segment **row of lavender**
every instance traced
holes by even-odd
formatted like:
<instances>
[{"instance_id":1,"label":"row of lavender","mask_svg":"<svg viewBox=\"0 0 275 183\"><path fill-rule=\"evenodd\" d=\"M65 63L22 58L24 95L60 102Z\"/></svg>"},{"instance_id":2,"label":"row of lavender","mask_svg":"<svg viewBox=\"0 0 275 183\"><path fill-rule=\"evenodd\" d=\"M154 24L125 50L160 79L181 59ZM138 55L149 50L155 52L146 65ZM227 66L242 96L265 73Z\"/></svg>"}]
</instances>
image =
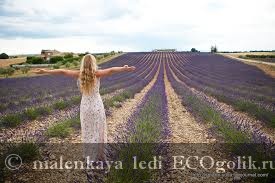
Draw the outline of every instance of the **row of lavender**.
<instances>
[{"instance_id":1,"label":"row of lavender","mask_svg":"<svg viewBox=\"0 0 275 183\"><path fill-rule=\"evenodd\" d=\"M275 127L275 95L274 91L275 85L275 80L264 73L260 70L253 66L248 65L221 56L204 53L205 54L190 54L178 53L176 54L171 54L167 57L172 69L181 73L181 78L187 85L214 97L220 101L228 104L234 107L236 110L245 112L259 120L264 122L271 127Z\"/></svg>"}]
</instances>

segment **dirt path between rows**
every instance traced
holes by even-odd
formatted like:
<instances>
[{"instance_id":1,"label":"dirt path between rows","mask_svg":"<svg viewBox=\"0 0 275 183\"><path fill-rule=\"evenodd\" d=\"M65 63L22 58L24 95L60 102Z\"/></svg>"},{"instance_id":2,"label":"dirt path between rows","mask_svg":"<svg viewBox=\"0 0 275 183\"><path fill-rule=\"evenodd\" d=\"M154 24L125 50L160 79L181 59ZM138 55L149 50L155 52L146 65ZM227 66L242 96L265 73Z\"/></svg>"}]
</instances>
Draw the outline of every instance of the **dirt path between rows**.
<instances>
[{"instance_id":1,"label":"dirt path between rows","mask_svg":"<svg viewBox=\"0 0 275 183\"><path fill-rule=\"evenodd\" d=\"M202 123L197 122L190 112L189 113L184 105L182 105L181 98L176 94L169 81L166 74L166 70L164 70L164 77L165 89L167 98L169 126L171 130L171 135L168 140L169 145L168 156L185 156L186 158L189 156L204 156L209 155L216 159L222 159L227 158L223 153L219 151L213 146L209 145L218 142L215 138L208 134L210 126L208 124ZM172 169L169 174L159 180L165 182L180 182L178 183L187 182L229 182L231 179L226 179L214 177L207 177L207 174L216 173L211 170L206 170L199 166L196 170L188 169ZM174 167L174 161L169 166ZM191 162L192 166L197 163Z\"/></svg>"},{"instance_id":2,"label":"dirt path between rows","mask_svg":"<svg viewBox=\"0 0 275 183\"><path fill-rule=\"evenodd\" d=\"M164 78L166 94L167 94L168 107L168 114L170 127L172 132L172 136L169 140L170 143L201 143L214 142L217 140L213 138L209 138L209 136L207 132L207 128L209 128L204 124L198 123L192 115L187 110L182 104L180 97L176 94L170 83L167 78L166 73L164 77Z\"/></svg>"}]
</instances>

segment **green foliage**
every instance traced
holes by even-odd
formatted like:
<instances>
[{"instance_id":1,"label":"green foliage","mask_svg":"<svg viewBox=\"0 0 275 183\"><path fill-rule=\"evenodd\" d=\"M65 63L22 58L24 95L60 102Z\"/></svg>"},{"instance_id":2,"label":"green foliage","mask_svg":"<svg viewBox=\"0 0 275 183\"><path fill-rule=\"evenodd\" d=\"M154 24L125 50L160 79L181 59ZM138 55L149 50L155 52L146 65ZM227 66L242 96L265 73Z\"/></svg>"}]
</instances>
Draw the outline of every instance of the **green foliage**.
<instances>
[{"instance_id":1,"label":"green foliage","mask_svg":"<svg viewBox=\"0 0 275 183\"><path fill-rule=\"evenodd\" d=\"M103 56L105 58L109 56L109 53L104 53Z\"/></svg>"},{"instance_id":2,"label":"green foliage","mask_svg":"<svg viewBox=\"0 0 275 183\"><path fill-rule=\"evenodd\" d=\"M53 69L59 69L60 67L60 65L59 64L55 64L53 67Z\"/></svg>"},{"instance_id":3,"label":"green foliage","mask_svg":"<svg viewBox=\"0 0 275 183\"><path fill-rule=\"evenodd\" d=\"M31 60L36 57L33 56L28 56L27 59L27 61Z\"/></svg>"},{"instance_id":4,"label":"green foliage","mask_svg":"<svg viewBox=\"0 0 275 183\"><path fill-rule=\"evenodd\" d=\"M9 114L3 117L2 118L0 122L1 125L0 126L9 127L14 127L20 124L22 120L21 121L22 115L21 113L16 113L18 114Z\"/></svg>"},{"instance_id":5,"label":"green foliage","mask_svg":"<svg viewBox=\"0 0 275 183\"><path fill-rule=\"evenodd\" d=\"M67 53L69 54L65 54L64 58L66 59L71 58L73 58L73 54L71 53Z\"/></svg>"},{"instance_id":6,"label":"green foliage","mask_svg":"<svg viewBox=\"0 0 275 183\"><path fill-rule=\"evenodd\" d=\"M65 59L61 56L55 56L51 58L50 59L50 63L53 64L58 63L56 62L61 62Z\"/></svg>"},{"instance_id":7,"label":"green foliage","mask_svg":"<svg viewBox=\"0 0 275 183\"><path fill-rule=\"evenodd\" d=\"M245 57L252 58L275 58L275 55L262 55L250 54L252 55L248 54L246 55L245 56Z\"/></svg>"},{"instance_id":8,"label":"green foliage","mask_svg":"<svg viewBox=\"0 0 275 183\"><path fill-rule=\"evenodd\" d=\"M10 76L14 74L15 70L14 68L10 67L7 69L7 75Z\"/></svg>"},{"instance_id":9,"label":"green foliage","mask_svg":"<svg viewBox=\"0 0 275 183\"><path fill-rule=\"evenodd\" d=\"M72 64L75 66L78 66L79 64L79 62L78 61L74 61Z\"/></svg>"},{"instance_id":10,"label":"green foliage","mask_svg":"<svg viewBox=\"0 0 275 183\"><path fill-rule=\"evenodd\" d=\"M46 132L46 135L50 137L57 137L64 138L70 135L72 132L73 131L72 128L70 128L68 123L64 122L62 122L48 128Z\"/></svg>"},{"instance_id":11,"label":"green foliage","mask_svg":"<svg viewBox=\"0 0 275 183\"><path fill-rule=\"evenodd\" d=\"M70 66L70 63L66 63L65 66L67 68L71 67Z\"/></svg>"},{"instance_id":12,"label":"green foliage","mask_svg":"<svg viewBox=\"0 0 275 183\"><path fill-rule=\"evenodd\" d=\"M0 111L6 109L8 105L3 103L0 103Z\"/></svg>"},{"instance_id":13,"label":"green foliage","mask_svg":"<svg viewBox=\"0 0 275 183\"><path fill-rule=\"evenodd\" d=\"M253 103L249 101L242 100L238 100L233 104L236 109L240 111L249 113L257 119L261 120L267 123L270 127L275 128L275 113L272 112L267 110L264 108L260 107L256 104Z\"/></svg>"},{"instance_id":14,"label":"green foliage","mask_svg":"<svg viewBox=\"0 0 275 183\"><path fill-rule=\"evenodd\" d=\"M0 74L5 76L6 77L13 75L15 71L15 69L11 67L7 67L9 68L0 68Z\"/></svg>"},{"instance_id":15,"label":"green foliage","mask_svg":"<svg viewBox=\"0 0 275 183\"><path fill-rule=\"evenodd\" d=\"M114 96L111 98L104 100L104 105L106 109L109 109L110 107L114 107L118 108L121 107L121 103L125 101L125 100L129 98L133 98L134 94L131 93L131 91L123 91L123 92L119 94Z\"/></svg>"},{"instance_id":16,"label":"green foliage","mask_svg":"<svg viewBox=\"0 0 275 183\"><path fill-rule=\"evenodd\" d=\"M7 167L5 163L5 158L10 155L13 154L15 154L21 157L23 163L28 163L41 158L41 157L38 145L34 143L30 142L26 142L24 143L6 143L1 145L0 167L0 182L5 182L6 178L12 176L14 172L14 170L7 169ZM21 163L21 162L17 160L19 159L13 158L10 159L12 166L20 165L17 163Z\"/></svg>"},{"instance_id":17,"label":"green foliage","mask_svg":"<svg viewBox=\"0 0 275 183\"><path fill-rule=\"evenodd\" d=\"M68 58L63 61L63 62L67 63L71 63L76 59L72 57L73 58Z\"/></svg>"},{"instance_id":18,"label":"green foliage","mask_svg":"<svg viewBox=\"0 0 275 183\"><path fill-rule=\"evenodd\" d=\"M70 101L73 105L78 104L79 104L81 100L81 96L73 96Z\"/></svg>"},{"instance_id":19,"label":"green foliage","mask_svg":"<svg viewBox=\"0 0 275 183\"><path fill-rule=\"evenodd\" d=\"M104 55L97 55L95 56L97 60L100 60L104 58Z\"/></svg>"},{"instance_id":20,"label":"green foliage","mask_svg":"<svg viewBox=\"0 0 275 183\"><path fill-rule=\"evenodd\" d=\"M80 52L79 57L83 57L86 53L81 53Z\"/></svg>"},{"instance_id":21,"label":"green foliage","mask_svg":"<svg viewBox=\"0 0 275 183\"><path fill-rule=\"evenodd\" d=\"M214 53L218 52L217 46L215 45L216 46L211 46L211 53Z\"/></svg>"},{"instance_id":22,"label":"green foliage","mask_svg":"<svg viewBox=\"0 0 275 183\"><path fill-rule=\"evenodd\" d=\"M190 106L191 107L193 112L197 114L199 117L208 122L211 123L218 128L219 132L224 136L227 142L232 143L244 143L249 142L249 139L246 134L242 133L242 132L237 130L233 127L230 124L230 123L223 119L219 112L210 107L202 101L195 96L187 96L185 99L186 104Z\"/></svg>"},{"instance_id":23,"label":"green foliage","mask_svg":"<svg viewBox=\"0 0 275 183\"><path fill-rule=\"evenodd\" d=\"M67 122L69 127L71 127L75 129L80 129L81 127L80 116L78 115L77 117L69 119L65 122Z\"/></svg>"},{"instance_id":24,"label":"green foliage","mask_svg":"<svg viewBox=\"0 0 275 183\"><path fill-rule=\"evenodd\" d=\"M40 57L27 57L27 59L26 63L31 64L43 64L45 61Z\"/></svg>"},{"instance_id":25,"label":"green foliage","mask_svg":"<svg viewBox=\"0 0 275 183\"><path fill-rule=\"evenodd\" d=\"M194 48L193 49L192 47L191 52L197 52L199 51Z\"/></svg>"},{"instance_id":26,"label":"green foliage","mask_svg":"<svg viewBox=\"0 0 275 183\"><path fill-rule=\"evenodd\" d=\"M20 69L23 74L27 74L30 70L30 67L26 66L27 67L24 67Z\"/></svg>"},{"instance_id":27,"label":"green foliage","mask_svg":"<svg viewBox=\"0 0 275 183\"><path fill-rule=\"evenodd\" d=\"M73 131L73 129L80 129L81 125L80 120L78 115L77 117L69 119L59 122L56 124L52 126L47 130L46 134L51 137L57 137L64 138L70 135Z\"/></svg>"},{"instance_id":28,"label":"green foliage","mask_svg":"<svg viewBox=\"0 0 275 183\"><path fill-rule=\"evenodd\" d=\"M53 104L54 109L60 109L58 110L63 109L64 109L69 106L69 102L65 101L61 99L61 100L58 101Z\"/></svg>"},{"instance_id":29,"label":"green foliage","mask_svg":"<svg viewBox=\"0 0 275 183\"><path fill-rule=\"evenodd\" d=\"M215 94L211 92L206 92L210 95L214 97L219 101L232 105L236 110L248 113L249 114L255 118L264 122L270 127L275 128L275 115L273 112L266 109L250 101L244 100L238 99L240 100L234 99L233 99L224 95L219 94ZM266 97L264 96L259 96L262 97Z\"/></svg>"},{"instance_id":30,"label":"green foliage","mask_svg":"<svg viewBox=\"0 0 275 183\"><path fill-rule=\"evenodd\" d=\"M52 109L50 106L44 106L42 107L37 107L36 110L39 115L47 115L51 114L53 110Z\"/></svg>"},{"instance_id":31,"label":"green foliage","mask_svg":"<svg viewBox=\"0 0 275 183\"><path fill-rule=\"evenodd\" d=\"M8 59L10 57L5 53L1 53L0 55L0 59Z\"/></svg>"},{"instance_id":32,"label":"green foliage","mask_svg":"<svg viewBox=\"0 0 275 183\"><path fill-rule=\"evenodd\" d=\"M40 153L39 148L37 144L30 142L26 142L28 143L14 143L9 146L7 154L16 154L20 156L22 158L23 162L23 163L30 162L34 160L35 160L40 157Z\"/></svg>"},{"instance_id":33,"label":"green foliage","mask_svg":"<svg viewBox=\"0 0 275 183\"><path fill-rule=\"evenodd\" d=\"M27 119L32 120L36 119L39 115L39 114L35 108L29 108L25 110L24 113L24 117L25 115Z\"/></svg>"},{"instance_id":34,"label":"green foliage","mask_svg":"<svg viewBox=\"0 0 275 183\"><path fill-rule=\"evenodd\" d=\"M4 68L0 68L0 75L5 75L6 69Z\"/></svg>"}]
</instances>

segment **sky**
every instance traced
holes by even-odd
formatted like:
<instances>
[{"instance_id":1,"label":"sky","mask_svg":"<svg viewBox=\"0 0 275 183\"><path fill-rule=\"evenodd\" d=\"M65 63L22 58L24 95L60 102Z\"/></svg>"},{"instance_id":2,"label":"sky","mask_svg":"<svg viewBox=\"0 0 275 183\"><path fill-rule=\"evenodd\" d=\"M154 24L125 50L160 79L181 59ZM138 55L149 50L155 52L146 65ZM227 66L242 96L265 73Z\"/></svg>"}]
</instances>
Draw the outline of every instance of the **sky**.
<instances>
[{"instance_id":1,"label":"sky","mask_svg":"<svg viewBox=\"0 0 275 183\"><path fill-rule=\"evenodd\" d=\"M123 50L121 51L150 51L154 49L174 48L180 51L185 50L189 50L193 47L201 51L209 51L212 44L217 46L219 51L275 50L275 0L171 0L167 1L163 0L48 0L44 1L38 0L0 0L0 52L5 52L8 54L31 54L40 53L42 49L56 49L60 51L80 52L84 52L88 51L92 53Z\"/></svg>"}]
</instances>

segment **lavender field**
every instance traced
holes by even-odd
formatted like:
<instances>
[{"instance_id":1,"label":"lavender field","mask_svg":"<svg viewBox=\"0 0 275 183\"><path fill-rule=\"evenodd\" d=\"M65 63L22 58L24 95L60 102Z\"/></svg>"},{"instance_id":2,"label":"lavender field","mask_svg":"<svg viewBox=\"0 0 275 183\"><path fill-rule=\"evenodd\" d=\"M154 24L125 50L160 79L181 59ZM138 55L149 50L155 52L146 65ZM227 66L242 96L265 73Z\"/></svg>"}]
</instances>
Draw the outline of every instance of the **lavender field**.
<instances>
[{"instance_id":1,"label":"lavender field","mask_svg":"<svg viewBox=\"0 0 275 183\"><path fill-rule=\"evenodd\" d=\"M256 67L212 53L158 52L133 52L124 54L98 66L103 69L114 66L131 65L136 67L135 72L117 74L101 79L101 87L100 92L102 96L107 116L108 132L108 142L113 143L125 142L132 143L158 143L158 148L164 148L166 143L231 143L235 144L248 143L258 143L268 147L274 146L275 138L275 79L271 77ZM81 143L79 115L79 106L81 97L76 80L62 76L54 76L45 75L32 77L0 79L0 112L1 116L0 123L0 142L20 142L28 141L42 143L48 142L57 143ZM120 172L111 171L108 182L129 182L133 172L122 172L129 176L121 176ZM140 181L152 178L150 172L144 172L135 178ZM15 177L7 179L18 181L23 174L27 176L30 171L27 167L25 172L17 173ZM34 173L27 181L40 180L39 173ZM164 176L158 181L169 180L171 172L164 172ZM150 156L155 147L150 147L144 154ZM60 180L60 175L54 175L52 181ZM176 181L181 182L180 175ZM43 151L50 151L42 147ZM120 153L124 152L123 147Z\"/></svg>"}]
</instances>

